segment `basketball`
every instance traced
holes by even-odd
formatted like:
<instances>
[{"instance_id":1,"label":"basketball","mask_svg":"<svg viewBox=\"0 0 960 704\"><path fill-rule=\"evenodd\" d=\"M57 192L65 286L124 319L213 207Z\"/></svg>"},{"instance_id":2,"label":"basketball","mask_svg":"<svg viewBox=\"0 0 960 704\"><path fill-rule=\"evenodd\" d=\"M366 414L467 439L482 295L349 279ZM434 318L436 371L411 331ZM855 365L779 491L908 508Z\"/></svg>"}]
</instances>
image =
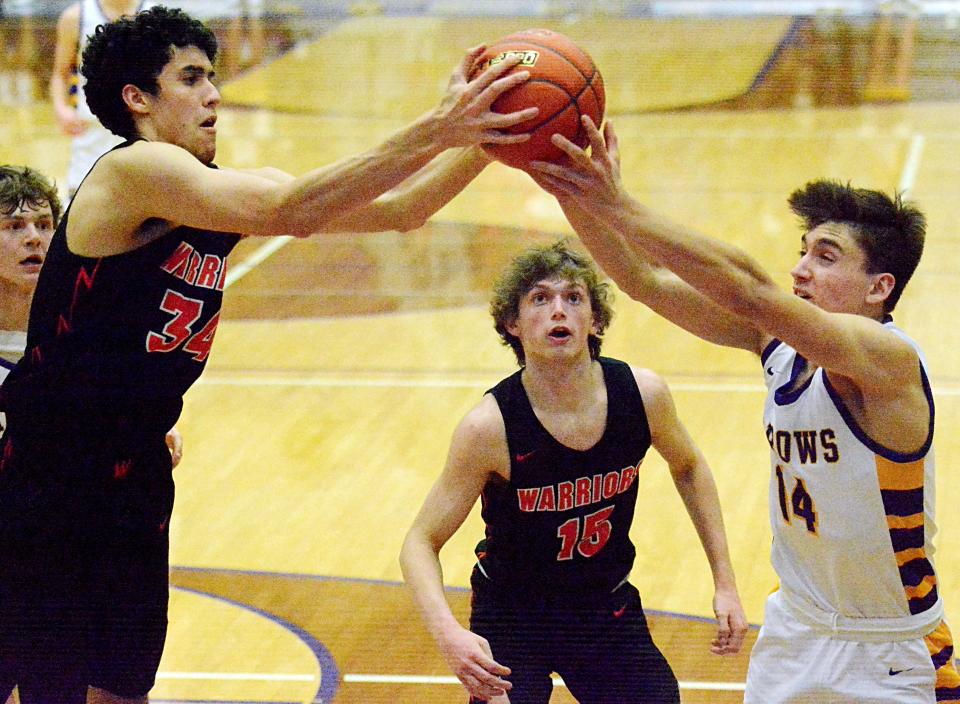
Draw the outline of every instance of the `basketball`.
<instances>
[{"instance_id":1,"label":"basketball","mask_svg":"<svg viewBox=\"0 0 960 704\"><path fill-rule=\"evenodd\" d=\"M506 129L511 133L530 133L530 139L523 143L507 145L484 145L484 149L496 159L511 166L523 168L532 160L558 162L565 154L550 142L552 135L558 132L583 148L588 141L580 120L582 114L589 115L598 127L604 114L605 100L604 86L601 74L588 54L565 35L547 29L528 29L502 38L487 47L478 60L473 75L518 52L523 58L509 73L526 70L531 74L529 80L499 96L491 108L497 113L508 113L535 106L539 108L539 114L534 118Z\"/></svg>"}]
</instances>

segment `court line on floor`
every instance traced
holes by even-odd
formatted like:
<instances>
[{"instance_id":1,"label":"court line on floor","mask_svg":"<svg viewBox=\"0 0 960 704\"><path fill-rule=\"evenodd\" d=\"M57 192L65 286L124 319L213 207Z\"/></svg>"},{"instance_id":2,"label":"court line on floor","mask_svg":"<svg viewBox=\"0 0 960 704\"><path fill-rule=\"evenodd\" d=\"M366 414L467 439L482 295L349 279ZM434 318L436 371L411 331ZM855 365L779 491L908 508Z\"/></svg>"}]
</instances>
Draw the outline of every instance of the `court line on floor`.
<instances>
[{"instance_id":1,"label":"court line on floor","mask_svg":"<svg viewBox=\"0 0 960 704\"><path fill-rule=\"evenodd\" d=\"M902 196L906 197L912 189L916 182L916 178L925 144L925 138L923 134L915 134L912 138L910 144L907 157L905 161L898 186L898 190Z\"/></svg>"},{"instance_id":2,"label":"court line on floor","mask_svg":"<svg viewBox=\"0 0 960 704\"><path fill-rule=\"evenodd\" d=\"M449 685L460 684L459 680L452 676L431 676L407 675L345 674L342 679L346 683L371 684L420 684ZM679 682L680 689L711 691L743 691L746 683L734 682ZM553 681L556 686L566 686L561 678L553 677Z\"/></svg>"},{"instance_id":3,"label":"court line on floor","mask_svg":"<svg viewBox=\"0 0 960 704\"><path fill-rule=\"evenodd\" d=\"M196 385L262 387L370 388L474 389L489 387L497 372L467 376L453 371L449 377L431 374L366 373L350 370L328 373L258 371L240 372L223 372L208 370L198 381ZM719 393L767 393L764 384L739 381L700 382L694 381L671 381L667 379L672 391ZM933 385L934 396L950 397L960 396L960 384L956 380Z\"/></svg>"},{"instance_id":4,"label":"court line on floor","mask_svg":"<svg viewBox=\"0 0 960 704\"><path fill-rule=\"evenodd\" d=\"M262 245L241 262L231 266L227 273L224 284L225 290L247 275L250 271L282 248L295 238L291 236L279 236L270 238Z\"/></svg>"},{"instance_id":5,"label":"court line on floor","mask_svg":"<svg viewBox=\"0 0 960 704\"><path fill-rule=\"evenodd\" d=\"M207 680L230 681L259 681L282 682L310 682L317 681L317 677L309 674L277 673L196 672L167 672L159 671L156 679L173 680Z\"/></svg>"}]
</instances>

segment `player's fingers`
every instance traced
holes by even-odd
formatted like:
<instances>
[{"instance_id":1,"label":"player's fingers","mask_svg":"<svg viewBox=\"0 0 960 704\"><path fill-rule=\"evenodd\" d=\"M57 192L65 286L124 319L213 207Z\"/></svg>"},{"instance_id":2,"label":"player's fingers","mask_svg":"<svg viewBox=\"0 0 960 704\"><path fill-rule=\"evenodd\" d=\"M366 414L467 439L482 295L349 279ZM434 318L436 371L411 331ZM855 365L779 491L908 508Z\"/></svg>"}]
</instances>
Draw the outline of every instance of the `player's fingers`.
<instances>
[{"instance_id":1,"label":"player's fingers","mask_svg":"<svg viewBox=\"0 0 960 704\"><path fill-rule=\"evenodd\" d=\"M535 118L539 113L539 108L535 107L531 107L510 113L504 113L488 112L483 119L483 123L486 127L496 129L501 129L513 126Z\"/></svg>"},{"instance_id":2,"label":"player's fingers","mask_svg":"<svg viewBox=\"0 0 960 704\"><path fill-rule=\"evenodd\" d=\"M519 144L527 141L531 138L529 133L523 133L513 134L491 130L487 130L481 140L481 144Z\"/></svg>"},{"instance_id":3,"label":"player's fingers","mask_svg":"<svg viewBox=\"0 0 960 704\"><path fill-rule=\"evenodd\" d=\"M594 155L602 154L606 152L606 147L604 139L591 118L587 115L581 116L581 122L586 132L588 140Z\"/></svg>"},{"instance_id":4,"label":"player's fingers","mask_svg":"<svg viewBox=\"0 0 960 704\"><path fill-rule=\"evenodd\" d=\"M730 617L728 613L718 613L717 617L718 623L717 639L722 642L726 642L729 640L731 631L729 620Z\"/></svg>"},{"instance_id":5,"label":"player's fingers","mask_svg":"<svg viewBox=\"0 0 960 704\"><path fill-rule=\"evenodd\" d=\"M489 65L469 83L469 88L476 96L491 88L501 80L506 81L509 88L526 80L529 76L529 71L519 71L508 76L502 76L521 61L521 54L513 54L506 57L501 61ZM503 88L496 93L497 96L507 88ZM523 74L522 79L516 77Z\"/></svg>"},{"instance_id":6,"label":"player's fingers","mask_svg":"<svg viewBox=\"0 0 960 704\"><path fill-rule=\"evenodd\" d=\"M589 162L589 158L584 150L559 133L556 133L551 136L551 142L565 153L571 160L574 164L585 164Z\"/></svg>"},{"instance_id":7,"label":"player's fingers","mask_svg":"<svg viewBox=\"0 0 960 704\"><path fill-rule=\"evenodd\" d=\"M475 68L477 60L485 48L484 44L470 48L463 57L451 76L451 83L461 82L466 83L469 76Z\"/></svg>"},{"instance_id":8,"label":"player's fingers","mask_svg":"<svg viewBox=\"0 0 960 704\"><path fill-rule=\"evenodd\" d=\"M475 91L476 99L476 104L487 110L497 98L507 91L528 80L530 76L530 72L526 70L521 70L511 74L497 78L484 87L480 90Z\"/></svg>"},{"instance_id":9,"label":"player's fingers","mask_svg":"<svg viewBox=\"0 0 960 704\"><path fill-rule=\"evenodd\" d=\"M612 122L608 120L604 125L603 134L609 159L619 167L620 161L619 143Z\"/></svg>"}]
</instances>

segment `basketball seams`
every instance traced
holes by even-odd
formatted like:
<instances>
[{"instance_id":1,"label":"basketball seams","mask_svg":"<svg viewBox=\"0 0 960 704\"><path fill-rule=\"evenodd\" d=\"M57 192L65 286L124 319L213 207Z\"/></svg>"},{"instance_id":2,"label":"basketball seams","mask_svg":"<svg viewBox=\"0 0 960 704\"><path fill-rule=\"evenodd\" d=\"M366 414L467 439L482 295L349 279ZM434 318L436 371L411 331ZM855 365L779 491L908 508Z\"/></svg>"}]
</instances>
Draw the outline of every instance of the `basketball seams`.
<instances>
[{"instance_id":1,"label":"basketball seams","mask_svg":"<svg viewBox=\"0 0 960 704\"><path fill-rule=\"evenodd\" d=\"M551 143L549 133L560 133L568 136L576 143L583 147L585 135L581 119L583 115L591 115L597 122L602 121L605 99L602 76L589 54L567 37L559 33L547 32L541 37L533 37L520 33L504 37L486 47L484 63L478 64L477 71L490 66L493 59L513 52L525 54L533 60L531 66L518 65L514 70L530 69L531 77L522 86L505 93L492 107L499 112L510 112L527 106L521 102L539 104L541 111L550 110L550 114L540 116L535 122L528 120L507 130L512 133L530 133L531 141L515 145L484 145L484 149L508 165L524 168L525 164L534 159L552 161L563 157L559 149Z\"/></svg>"}]
</instances>

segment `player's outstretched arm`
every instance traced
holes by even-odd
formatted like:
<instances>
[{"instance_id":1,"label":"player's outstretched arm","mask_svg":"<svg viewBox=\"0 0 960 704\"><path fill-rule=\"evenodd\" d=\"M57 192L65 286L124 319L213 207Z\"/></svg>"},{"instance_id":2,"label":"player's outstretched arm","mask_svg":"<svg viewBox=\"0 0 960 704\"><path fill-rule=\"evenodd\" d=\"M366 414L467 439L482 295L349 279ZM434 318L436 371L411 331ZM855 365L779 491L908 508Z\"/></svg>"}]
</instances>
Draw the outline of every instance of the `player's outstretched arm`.
<instances>
[{"instance_id":1,"label":"player's outstretched arm","mask_svg":"<svg viewBox=\"0 0 960 704\"><path fill-rule=\"evenodd\" d=\"M123 212L109 214L110 224L99 221L95 227L78 227L76 211L71 221L71 247L76 253L94 257L115 254L145 244L141 223L154 219L203 229L252 235L285 235L306 236L324 229L331 222L367 204L404 181L445 150L482 143L513 143L528 139L528 134L510 135L499 130L537 115L535 107L508 114L493 113L490 106L499 95L530 77L525 71L503 76L516 62L515 58L490 67L468 82L466 76L483 47L470 51L453 74L446 95L439 105L373 149L315 170L293 180L281 182L249 172L209 169L181 147L161 142L138 142L128 148L111 152L96 165L80 194L81 210L101 215L123 202ZM133 90L125 97L132 108L137 107Z\"/></svg>"},{"instance_id":2,"label":"player's outstretched arm","mask_svg":"<svg viewBox=\"0 0 960 704\"><path fill-rule=\"evenodd\" d=\"M673 222L638 202L623 189L615 160L610 158L605 140L587 116L582 120L590 140L590 154L557 134L552 139L570 158L564 166L539 162L533 166L551 184L551 188L575 201L577 205L609 228L619 233L629 244L673 273L725 311L749 322L762 333L761 340L780 339L794 347L810 362L851 380L861 389L881 396L898 387L898 380L915 377L916 356L906 343L874 321L863 316L828 312L781 289L753 257L736 247ZM881 275L875 285L881 288L889 283Z\"/></svg>"},{"instance_id":3,"label":"player's outstretched arm","mask_svg":"<svg viewBox=\"0 0 960 704\"><path fill-rule=\"evenodd\" d=\"M711 642L711 651L717 655L735 654L741 649L748 625L738 593L726 538L718 494L709 466L676 414L675 406L667 384L650 370L633 369L642 395L650 429L653 446L668 464L674 483L695 528L708 560L714 580L715 590L713 605L718 624L717 637Z\"/></svg>"},{"instance_id":4,"label":"player's outstretched arm","mask_svg":"<svg viewBox=\"0 0 960 704\"><path fill-rule=\"evenodd\" d=\"M400 557L403 574L426 625L451 669L473 697L484 700L502 695L512 687L505 678L511 671L495 661L487 641L461 626L452 613L444 595L442 568L439 559L439 551L465 520L491 474L509 465L503 421L495 402L490 395L486 397L467 415L455 431L444 470L428 495L405 539Z\"/></svg>"},{"instance_id":5,"label":"player's outstretched arm","mask_svg":"<svg viewBox=\"0 0 960 704\"><path fill-rule=\"evenodd\" d=\"M493 159L478 145L446 151L414 174L370 203L326 224L322 231L329 232L376 232L390 230L406 232L419 228L433 215L463 190Z\"/></svg>"},{"instance_id":6,"label":"player's outstretched arm","mask_svg":"<svg viewBox=\"0 0 960 704\"><path fill-rule=\"evenodd\" d=\"M75 136L86 131L86 126L74 107L69 104L69 92L73 65L77 59L77 51L80 29L80 3L73 3L62 12L57 23L53 67L49 83L49 92L57 122L66 135Z\"/></svg>"},{"instance_id":7,"label":"player's outstretched arm","mask_svg":"<svg viewBox=\"0 0 960 704\"><path fill-rule=\"evenodd\" d=\"M540 170L532 170L531 175L540 186L556 197L567 219L591 254L605 271L624 292L680 327L709 342L748 350L759 354L768 342L768 337L749 321L728 311L660 265L639 244L635 238L626 236L592 212L592 203L582 201L570 193L563 179ZM609 120L604 127L603 148L594 149L589 158L593 174L602 174L606 186L628 198L621 179L619 146L612 124Z\"/></svg>"}]
</instances>

